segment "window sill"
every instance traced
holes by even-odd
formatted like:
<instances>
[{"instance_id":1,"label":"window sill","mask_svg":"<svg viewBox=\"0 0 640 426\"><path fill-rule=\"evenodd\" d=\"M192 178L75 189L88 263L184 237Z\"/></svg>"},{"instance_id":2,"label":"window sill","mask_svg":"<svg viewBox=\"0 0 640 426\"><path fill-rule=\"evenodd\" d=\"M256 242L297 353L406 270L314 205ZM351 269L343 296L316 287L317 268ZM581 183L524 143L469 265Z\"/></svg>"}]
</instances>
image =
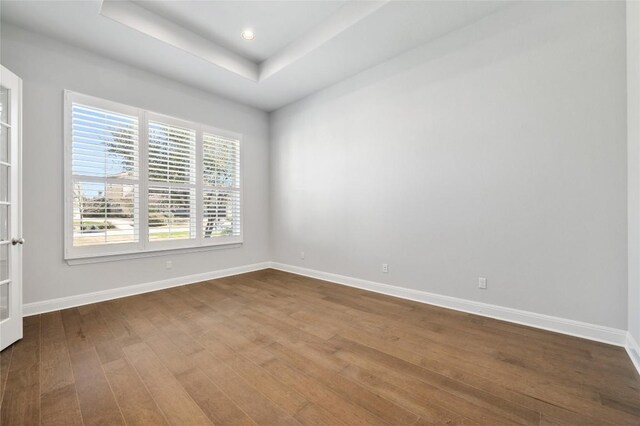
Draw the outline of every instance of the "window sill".
<instances>
[{"instance_id":1,"label":"window sill","mask_svg":"<svg viewBox=\"0 0 640 426\"><path fill-rule=\"evenodd\" d=\"M193 247L159 249L150 251L138 251L127 253L120 253L96 255L83 257L65 258L66 263L71 266L116 261L137 259L162 256L173 254L183 254L207 251L235 248L241 247L244 243L240 242L230 242L223 244L216 244Z\"/></svg>"}]
</instances>

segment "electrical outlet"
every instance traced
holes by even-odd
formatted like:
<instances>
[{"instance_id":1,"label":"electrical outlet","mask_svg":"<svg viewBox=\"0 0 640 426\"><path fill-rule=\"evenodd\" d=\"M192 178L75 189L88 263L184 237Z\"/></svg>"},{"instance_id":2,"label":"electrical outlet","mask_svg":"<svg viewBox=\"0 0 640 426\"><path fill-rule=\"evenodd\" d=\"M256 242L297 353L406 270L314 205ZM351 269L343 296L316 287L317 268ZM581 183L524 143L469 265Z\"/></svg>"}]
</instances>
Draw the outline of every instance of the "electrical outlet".
<instances>
[{"instance_id":1,"label":"electrical outlet","mask_svg":"<svg viewBox=\"0 0 640 426\"><path fill-rule=\"evenodd\" d=\"M306 252L302 251L300 253L300 259L304 260L305 258L305 253Z\"/></svg>"},{"instance_id":2,"label":"electrical outlet","mask_svg":"<svg viewBox=\"0 0 640 426\"><path fill-rule=\"evenodd\" d=\"M167 270L172 269L173 266L172 261L166 261L166 265L165 265Z\"/></svg>"},{"instance_id":3,"label":"electrical outlet","mask_svg":"<svg viewBox=\"0 0 640 426\"><path fill-rule=\"evenodd\" d=\"M382 272L384 273L388 273L389 271L388 264L384 263L386 264L382 264Z\"/></svg>"},{"instance_id":4,"label":"electrical outlet","mask_svg":"<svg viewBox=\"0 0 640 426\"><path fill-rule=\"evenodd\" d=\"M481 289L487 289L487 279L483 277L479 277L478 282L478 287Z\"/></svg>"}]
</instances>

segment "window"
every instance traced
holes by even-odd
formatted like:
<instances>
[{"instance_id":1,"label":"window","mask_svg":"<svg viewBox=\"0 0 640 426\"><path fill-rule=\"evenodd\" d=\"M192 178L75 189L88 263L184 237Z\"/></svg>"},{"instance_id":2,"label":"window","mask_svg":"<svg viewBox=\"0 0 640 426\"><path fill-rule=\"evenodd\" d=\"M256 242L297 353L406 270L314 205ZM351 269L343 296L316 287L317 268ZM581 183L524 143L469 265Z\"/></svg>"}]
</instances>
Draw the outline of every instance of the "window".
<instances>
[{"instance_id":1,"label":"window","mask_svg":"<svg viewBox=\"0 0 640 426\"><path fill-rule=\"evenodd\" d=\"M67 91L65 95L66 192L66 259L237 243L242 243L240 157L240 135L206 126Z\"/></svg>"},{"instance_id":2,"label":"window","mask_svg":"<svg viewBox=\"0 0 640 426\"><path fill-rule=\"evenodd\" d=\"M139 149L139 119L135 116L106 111L74 103L71 110L72 130L72 210L74 234L73 242L76 247L134 242L139 240L138 204L136 195L139 191L138 155Z\"/></svg>"},{"instance_id":3,"label":"window","mask_svg":"<svg viewBox=\"0 0 640 426\"><path fill-rule=\"evenodd\" d=\"M231 219L240 215L240 175L239 167L240 163L239 140L226 138L213 134L203 133L203 204L203 238L212 239L223 236L240 234L240 223Z\"/></svg>"},{"instance_id":4,"label":"window","mask_svg":"<svg viewBox=\"0 0 640 426\"><path fill-rule=\"evenodd\" d=\"M184 240L196 239L196 128L190 128L186 122L184 126L172 124L158 120L148 120L148 209L149 241Z\"/></svg>"}]
</instances>

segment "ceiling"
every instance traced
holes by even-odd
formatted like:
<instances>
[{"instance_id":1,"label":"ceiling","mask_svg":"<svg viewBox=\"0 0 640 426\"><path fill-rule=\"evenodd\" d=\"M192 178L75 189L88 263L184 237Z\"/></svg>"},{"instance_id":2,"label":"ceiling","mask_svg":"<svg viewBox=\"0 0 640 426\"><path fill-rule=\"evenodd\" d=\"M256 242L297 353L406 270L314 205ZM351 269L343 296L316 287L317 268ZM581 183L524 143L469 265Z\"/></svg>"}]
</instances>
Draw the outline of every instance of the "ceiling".
<instances>
[{"instance_id":1,"label":"ceiling","mask_svg":"<svg viewBox=\"0 0 640 426\"><path fill-rule=\"evenodd\" d=\"M411 49L478 20L510 4L502 1L192 1L89 0L85 1L3 1L1 11L3 21L82 47L111 58L231 99L268 111L276 109ZM242 40L241 31L252 28L257 37L252 41Z\"/></svg>"},{"instance_id":2,"label":"ceiling","mask_svg":"<svg viewBox=\"0 0 640 426\"><path fill-rule=\"evenodd\" d=\"M148 1L134 1L144 8L176 23L210 40L255 62L262 62L284 47L303 35L341 7L345 1L235 1L180 1L170 0ZM240 37L240 32L247 28L253 30L258 36L254 41L248 42Z\"/></svg>"}]
</instances>

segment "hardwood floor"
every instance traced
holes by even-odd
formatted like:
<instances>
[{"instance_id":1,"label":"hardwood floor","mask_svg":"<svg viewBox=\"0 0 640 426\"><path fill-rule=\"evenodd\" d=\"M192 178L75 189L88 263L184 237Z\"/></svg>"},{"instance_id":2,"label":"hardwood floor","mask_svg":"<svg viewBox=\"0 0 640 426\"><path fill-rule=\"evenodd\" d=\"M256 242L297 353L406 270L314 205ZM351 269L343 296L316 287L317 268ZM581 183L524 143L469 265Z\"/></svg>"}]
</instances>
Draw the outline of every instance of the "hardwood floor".
<instances>
[{"instance_id":1,"label":"hardwood floor","mask_svg":"<svg viewBox=\"0 0 640 426\"><path fill-rule=\"evenodd\" d=\"M367 292L273 270L267 270L25 318L25 338L0 354L1 425L164 425L197 425L304 424L327 425L384 424L400 425L427 424L577 424L581 425L640 424L640 380L623 348L616 347Z\"/></svg>"}]
</instances>

